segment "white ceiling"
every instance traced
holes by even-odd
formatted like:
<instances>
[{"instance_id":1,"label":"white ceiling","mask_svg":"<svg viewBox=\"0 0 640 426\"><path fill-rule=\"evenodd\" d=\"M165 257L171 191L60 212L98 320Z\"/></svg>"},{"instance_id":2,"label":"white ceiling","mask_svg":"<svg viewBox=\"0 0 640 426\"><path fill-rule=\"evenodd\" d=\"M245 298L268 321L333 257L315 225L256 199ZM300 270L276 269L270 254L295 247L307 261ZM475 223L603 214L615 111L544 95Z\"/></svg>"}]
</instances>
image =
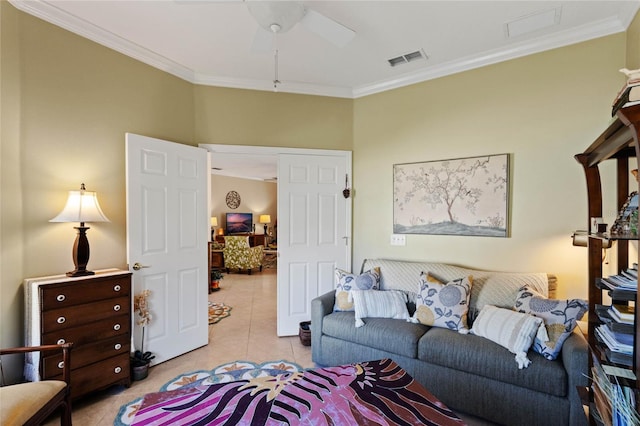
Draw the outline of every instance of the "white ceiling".
<instances>
[{"instance_id":1,"label":"white ceiling","mask_svg":"<svg viewBox=\"0 0 640 426\"><path fill-rule=\"evenodd\" d=\"M280 91L354 98L602 36L625 31L640 6L640 0L618 1L369 1L334 1L304 1L305 7L332 19L355 31L356 35L346 46L339 48L299 24L278 37ZM257 53L251 49L258 24L249 12L245 0L9 0L19 9L192 82L207 85L265 90L273 90L274 57L272 52ZM509 37L504 25L525 17L533 19L524 23L523 32L529 23L545 17L557 18L550 26ZM429 59L391 67L386 60L417 50L423 50Z\"/></svg>"},{"instance_id":2,"label":"white ceiling","mask_svg":"<svg viewBox=\"0 0 640 426\"><path fill-rule=\"evenodd\" d=\"M339 48L299 24L278 36L280 92L355 98L607 35L625 31L640 7L640 0L618 1L481 1L410 1L326 0L303 2L305 7L332 19L356 32L355 36L346 46ZM252 47L258 25L243 0L8 0L17 8L160 69L196 84L273 91L274 67L274 52L257 53ZM274 159L242 155L233 157L219 152L213 159L213 166L223 168L245 177L268 180L273 178L276 167ZM414 51L422 51L429 58L391 67L387 60ZM548 26L536 29L538 23Z\"/></svg>"}]
</instances>

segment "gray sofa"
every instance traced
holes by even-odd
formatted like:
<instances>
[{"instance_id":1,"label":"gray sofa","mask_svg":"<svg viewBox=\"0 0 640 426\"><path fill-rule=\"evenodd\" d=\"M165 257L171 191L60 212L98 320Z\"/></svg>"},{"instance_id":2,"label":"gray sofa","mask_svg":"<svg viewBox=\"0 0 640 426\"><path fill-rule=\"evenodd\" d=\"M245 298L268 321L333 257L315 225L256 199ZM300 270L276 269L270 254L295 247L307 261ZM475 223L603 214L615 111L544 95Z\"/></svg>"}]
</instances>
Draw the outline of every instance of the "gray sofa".
<instances>
[{"instance_id":1,"label":"gray sofa","mask_svg":"<svg viewBox=\"0 0 640 426\"><path fill-rule=\"evenodd\" d=\"M528 368L518 369L513 354L501 346L482 337L395 319L366 318L364 327L355 328L354 312L333 312L335 292L330 292L312 300L311 336L313 361L322 367L385 358L391 358L453 410L479 417L494 423L509 425L586 425L586 419L576 388L587 385L588 355L586 339L576 330L565 342L561 354L555 361L550 361L530 350L527 356L532 362ZM398 289L409 294L408 313L413 314L420 271L429 271L449 280L472 274L474 278L471 294L469 315L471 322L485 303L511 309L515 300L515 293L520 286L536 281L547 287L550 298L555 294L555 278L542 274L520 274L474 270L449 264L381 259L370 259L363 262L362 271L381 267L381 290Z\"/></svg>"}]
</instances>

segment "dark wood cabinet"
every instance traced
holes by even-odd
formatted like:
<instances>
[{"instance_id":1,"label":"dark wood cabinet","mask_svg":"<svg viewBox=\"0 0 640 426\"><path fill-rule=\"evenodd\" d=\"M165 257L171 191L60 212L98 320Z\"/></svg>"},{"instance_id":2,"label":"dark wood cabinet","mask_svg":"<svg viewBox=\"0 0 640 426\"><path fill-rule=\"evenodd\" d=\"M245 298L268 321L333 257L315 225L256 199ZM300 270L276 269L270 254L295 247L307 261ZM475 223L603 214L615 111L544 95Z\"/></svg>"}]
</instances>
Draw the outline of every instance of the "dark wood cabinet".
<instances>
[{"instance_id":1,"label":"dark wood cabinet","mask_svg":"<svg viewBox=\"0 0 640 426\"><path fill-rule=\"evenodd\" d=\"M96 275L72 278L61 276L25 279L24 284L26 303L27 345L70 343L74 344L71 354L71 384L72 399L115 384L130 385L131 297L131 275L128 271L112 270L97 271ZM27 357L26 377L30 380L49 379L61 376L62 360L61 355L38 357Z\"/></svg>"},{"instance_id":2,"label":"dark wood cabinet","mask_svg":"<svg viewBox=\"0 0 640 426\"><path fill-rule=\"evenodd\" d=\"M253 247L259 245L265 245L265 235L263 234L246 234L249 238L249 243L251 247ZM216 235L216 242L218 242L224 244L224 235Z\"/></svg>"},{"instance_id":3,"label":"dark wood cabinet","mask_svg":"<svg viewBox=\"0 0 640 426\"><path fill-rule=\"evenodd\" d=\"M630 162L633 168L640 168L640 104L618 110L616 117L602 134L582 153L575 156L576 160L582 165L586 176L588 201L588 219L603 217L603 192L616 193L617 206L608 206L607 211L611 211L613 207L618 211L622 208L632 191L640 191L637 180L631 186ZM637 305L637 291L618 291L607 287L603 281L603 249L608 241L615 241L617 257L609 261L615 263L618 275L628 269L632 263L638 263L638 258L630 259L629 252L629 242L639 243L638 234L602 234L591 228L588 241L588 285L589 307L588 340L592 355L590 366L598 362L604 365L612 365L632 370L633 375L638 379L640 360L640 312L636 307L634 326L631 332L633 351L631 366L620 364L604 344L598 339L596 329L606 323L607 319L603 317L603 292L607 293L612 303ZM603 188L600 173L599 165L604 162L615 162L616 183L614 188ZM640 412L640 380L622 380L621 384L635 390L636 398L636 411ZM598 424L593 415L590 417L591 424ZM593 388L590 393L593 402Z\"/></svg>"}]
</instances>

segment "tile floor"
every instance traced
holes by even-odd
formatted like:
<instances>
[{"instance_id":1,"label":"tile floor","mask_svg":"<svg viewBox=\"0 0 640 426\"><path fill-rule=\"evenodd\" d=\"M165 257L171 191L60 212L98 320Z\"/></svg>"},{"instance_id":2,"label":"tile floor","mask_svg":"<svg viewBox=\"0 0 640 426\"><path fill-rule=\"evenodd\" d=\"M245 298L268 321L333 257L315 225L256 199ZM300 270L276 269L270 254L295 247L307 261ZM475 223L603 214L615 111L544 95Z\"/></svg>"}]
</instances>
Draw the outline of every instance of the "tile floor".
<instances>
[{"instance_id":1,"label":"tile floor","mask_svg":"<svg viewBox=\"0 0 640 426\"><path fill-rule=\"evenodd\" d=\"M208 370L225 363L237 360L260 362L283 359L294 362L306 368L313 367L310 347L303 346L297 336L277 338L276 333L276 269L265 269L261 273L255 272L251 275L234 273L224 274L224 278L220 283L221 290L209 295L209 300L224 303L232 307L231 315L216 324L209 326L209 345L150 368L149 377L141 381L133 382L130 388L116 386L74 402L73 411L73 426L111 426L120 406L146 393L158 391L163 384L182 373L195 370ZM47 421L46 426L60 425L58 418Z\"/></svg>"},{"instance_id":2,"label":"tile floor","mask_svg":"<svg viewBox=\"0 0 640 426\"><path fill-rule=\"evenodd\" d=\"M278 338L276 334L276 269L265 269L262 273L255 272L251 275L234 273L226 274L220 284L221 290L208 295L209 300L224 303L232 307L231 315L216 324L209 326L209 344L203 347L151 368L147 379L135 382L128 388L118 386L93 394L75 402L73 408L73 426L111 426L121 406L147 393L158 391L162 385L182 373L197 370L209 370L219 365L236 360L259 362L284 359L296 363L305 368L315 367L311 357L311 348L301 344L297 336ZM469 426L485 426L490 424L468 416L461 416ZM52 418L44 425L49 426L59 425L59 418Z\"/></svg>"}]
</instances>

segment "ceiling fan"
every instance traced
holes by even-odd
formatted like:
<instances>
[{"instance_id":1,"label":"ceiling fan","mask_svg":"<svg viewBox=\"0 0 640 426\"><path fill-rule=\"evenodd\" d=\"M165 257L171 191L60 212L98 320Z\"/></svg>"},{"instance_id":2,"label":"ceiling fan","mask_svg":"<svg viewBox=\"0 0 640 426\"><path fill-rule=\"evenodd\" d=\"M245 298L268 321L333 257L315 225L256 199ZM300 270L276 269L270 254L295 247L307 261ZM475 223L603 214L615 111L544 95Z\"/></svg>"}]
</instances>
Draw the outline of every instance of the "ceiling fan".
<instances>
[{"instance_id":1,"label":"ceiling fan","mask_svg":"<svg viewBox=\"0 0 640 426\"><path fill-rule=\"evenodd\" d=\"M259 25L252 46L252 51L263 52L273 50L275 35L285 33L299 23L307 29L338 47L344 47L354 38L355 32L334 20L305 6L303 2L297 1L259 1L243 0L247 5L249 11Z\"/></svg>"}]
</instances>

